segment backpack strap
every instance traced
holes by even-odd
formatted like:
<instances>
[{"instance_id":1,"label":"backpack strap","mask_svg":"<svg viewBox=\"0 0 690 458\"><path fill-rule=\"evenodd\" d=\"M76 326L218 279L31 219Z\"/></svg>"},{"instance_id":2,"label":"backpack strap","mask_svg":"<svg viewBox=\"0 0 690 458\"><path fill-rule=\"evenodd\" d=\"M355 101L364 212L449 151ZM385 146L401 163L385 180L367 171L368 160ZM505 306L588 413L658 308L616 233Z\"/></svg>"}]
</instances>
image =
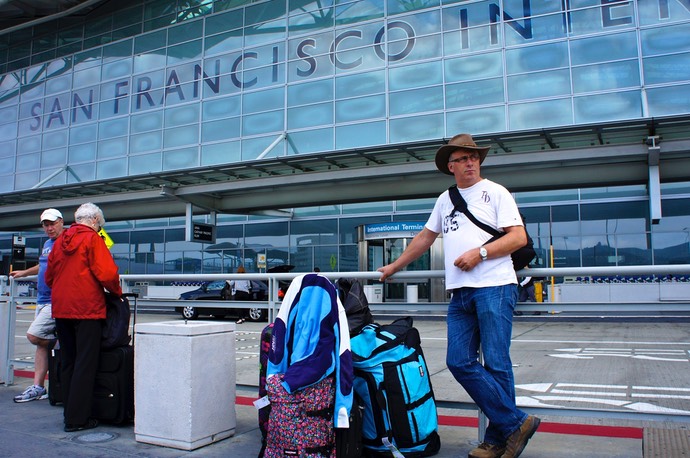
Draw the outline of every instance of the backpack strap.
<instances>
[{"instance_id":1,"label":"backpack strap","mask_svg":"<svg viewBox=\"0 0 690 458\"><path fill-rule=\"evenodd\" d=\"M468 210L467 203L461 195L456 184L448 188L449 195L454 207L453 211L449 216L453 216L457 210L466 215L468 219L478 227L493 236L501 235L501 232L480 221Z\"/></svg>"}]
</instances>

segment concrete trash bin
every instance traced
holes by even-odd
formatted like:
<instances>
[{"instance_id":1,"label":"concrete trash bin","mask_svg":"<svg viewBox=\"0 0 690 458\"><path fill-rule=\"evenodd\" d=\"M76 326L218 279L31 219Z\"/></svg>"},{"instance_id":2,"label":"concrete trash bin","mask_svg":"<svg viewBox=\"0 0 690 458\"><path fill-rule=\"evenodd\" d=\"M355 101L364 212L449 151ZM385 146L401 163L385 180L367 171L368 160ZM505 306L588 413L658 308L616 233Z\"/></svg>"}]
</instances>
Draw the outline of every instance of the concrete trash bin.
<instances>
[{"instance_id":1,"label":"concrete trash bin","mask_svg":"<svg viewBox=\"0 0 690 458\"><path fill-rule=\"evenodd\" d=\"M235 323L227 323L196 321L187 323L180 321L135 324L135 441L185 450L192 450L234 435L236 426L235 395L236 374L235 347Z\"/></svg>"}]
</instances>

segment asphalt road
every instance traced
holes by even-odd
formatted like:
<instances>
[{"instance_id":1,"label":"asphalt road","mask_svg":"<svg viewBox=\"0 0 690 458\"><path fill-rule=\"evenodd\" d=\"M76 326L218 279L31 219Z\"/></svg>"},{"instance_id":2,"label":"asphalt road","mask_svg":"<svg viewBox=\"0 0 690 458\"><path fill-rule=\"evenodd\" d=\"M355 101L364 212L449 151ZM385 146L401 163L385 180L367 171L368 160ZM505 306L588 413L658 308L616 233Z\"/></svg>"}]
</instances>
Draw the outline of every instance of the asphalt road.
<instances>
[{"instance_id":1,"label":"asphalt road","mask_svg":"<svg viewBox=\"0 0 690 458\"><path fill-rule=\"evenodd\" d=\"M562 314L517 317L514 323L511 352L514 368L518 406L553 408L555 416L559 409L591 409L593 413L587 421L601 422L607 412L638 414L668 414L671 424L678 415L687 422L690 415L690 330L687 317L648 317L576 316ZM415 323L420 332L437 400L449 403L471 403L469 398L445 367L447 325L442 317L417 317ZM266 324L245 322L237 325L236 364L237 385L252 387L258 385L258 360L260 331ZM34 310L17 310L15 341L15 358L24 362L16 368L32 368L34 347L24 338ZM141 313L137 316L138 323L181 320L177 314ZM376 320L381 323L391 322L395 317L377 316Z\"/></svg>"}]
</instances>

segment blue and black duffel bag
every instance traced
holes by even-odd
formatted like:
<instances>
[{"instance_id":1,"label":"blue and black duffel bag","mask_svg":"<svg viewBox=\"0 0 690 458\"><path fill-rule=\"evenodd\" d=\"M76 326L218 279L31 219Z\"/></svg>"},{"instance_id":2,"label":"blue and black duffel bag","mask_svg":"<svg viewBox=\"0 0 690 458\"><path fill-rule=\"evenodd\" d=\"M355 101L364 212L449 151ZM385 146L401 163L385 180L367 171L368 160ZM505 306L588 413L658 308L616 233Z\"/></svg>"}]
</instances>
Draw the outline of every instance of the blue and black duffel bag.
<instances>
[{"instance_id":1,"label":"blue and black duffel bag","mask_svg":"<svg viewBox=\"0 0 690 458\"><path fill-rule=\"evenodd\" d=\"M397 449L406 457L420 457L436 455L440 449L436 405L427 365L421 347L420 335L410 316L395 321L388 325L370 324L365 326L360 333L351 338L354 373L354 389L364 403L363 440L365 454L372 457L383 456L390 457L393 450Z\"/></svg>"}]
</instances>

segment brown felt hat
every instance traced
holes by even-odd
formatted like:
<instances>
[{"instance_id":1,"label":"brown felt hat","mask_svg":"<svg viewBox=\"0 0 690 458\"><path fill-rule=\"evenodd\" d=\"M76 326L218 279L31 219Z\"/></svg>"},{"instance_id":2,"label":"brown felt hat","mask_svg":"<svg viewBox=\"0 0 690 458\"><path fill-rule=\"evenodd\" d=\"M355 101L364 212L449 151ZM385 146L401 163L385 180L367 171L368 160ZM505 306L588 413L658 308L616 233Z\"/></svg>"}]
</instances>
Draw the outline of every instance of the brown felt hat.
<instances>
[{"instance_id":1,"label":"brown felt hat","mask_svg":"<svg viewBox=\"0 0 690 458\"><path fill-rule=\"evenodd\" d=\"M491 147L492 146L481 147L476 145L470 134L458 134L450 139L450 141L445 145L439 148L435 157L435 162L438 169L442 172L449 175L453 175L448 168L448 163L450 154L458 150L465 150L473 152L478 152L480 155L480 164L484 161Z\"/></svg>"}]
</instances>

